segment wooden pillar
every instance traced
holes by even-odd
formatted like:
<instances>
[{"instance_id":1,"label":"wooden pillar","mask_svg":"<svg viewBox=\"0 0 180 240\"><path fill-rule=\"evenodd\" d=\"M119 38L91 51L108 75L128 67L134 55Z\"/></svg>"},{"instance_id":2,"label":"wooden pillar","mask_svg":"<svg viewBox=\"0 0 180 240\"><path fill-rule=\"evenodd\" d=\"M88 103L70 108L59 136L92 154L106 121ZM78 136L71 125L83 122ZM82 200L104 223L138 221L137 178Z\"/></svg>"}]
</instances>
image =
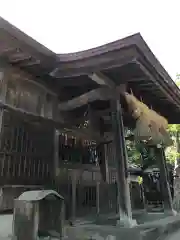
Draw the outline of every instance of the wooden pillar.
<instances>
[{"instance_id":1,"label":"wooden pillar","mask_svg":"<svg viewBox=\"0 0 180 240\"><path fill-rule=\"evenodd\" d=\"M163 148L157 148L156 146L155 151L155 153L158 161L160 172L160 181L161 189L163 197L164 203L164 212L166 212L174 214L173 208L172 205L172 198L169 184L168 179L168 175L167 171L166 160L164 150Z\"/></svg>"},{"instance_id":2,"label":"wooden pillar","mask_svg":"<svg viewBox=\"0 0 180 240\"><path fill-rule=\"evenodd\" d=\"M2 62L0 62L1 66L0 67L0 101L1 99L2 103L6 103L6 97L8 85L8 70L6 68L6 64ZM0 150L2 147L3 130L4 113L4 110L1 106L0 111ZM6 158L5 157L2 159L0 159L0 172L1 177L3 177L5 162Z\"/></svg>"},{"instance_id":3,"label":"wooden pillar","mask_svg":"<svg viewBox=\"0 0 180 240\"><path fill-rule=\"evenodd\" d=\"M2 130L3 125L3 121L4 111L1 107L0 109L0 139L2 136L2 131L3 129ZM0 140L0 147L1 145L1 138Z\"/></svg>"},{"instance_id":4,"label":"wooden pillar","mask_svg":"<svg viewBox=\"0 0 180 240\"><path fill-rule=\"evenodd\" d=\"M173 209L174 207L175 211L180 212L180 166L178 166L175 170L176 178L175 176L174 183L174 195L173 204Z\"/></svg>"},{"instance_id":5,"label":"wooden pillar","mask_svg":"<svg viewBox=\"0 0 180 240\"><path fill-rule=\"evenodd\" d=\"M79 183L78 185L79 180L83 177L82 176L83 171L78 169L74 169L72 170L71 171L71 183L72 189L71 210L71 223L73 224L75 223L77 212L76 214L77 206L77 190Z\"/></svg>"},{"instance_id":6,"label":"wooden pillar","mask_svg":"<svg viewBox=\"0 0 180 240\"><path fill-rule=\"evenodd\" d=\"M178 155L176 161L176 166L174 167L180 166L180 155L179 157L180 151L180 131L177 131L176 136L177 151Z\"/></svg>"},{"instance_id":7,"label":"wooden pillar","mask_svg":"<svg viewBox=\"0 0 180 240\"><path fill-rule=\"evenodd\" d=\"M0 149L2 152L2 147L3 131L3 127L4 115L4 111L1 107L0 110ZM2 180L4 175L4 170L6 158L4 157L2 158L0 158L0 174ZM5 202L0 200L0 209L4 208L3 207L3 202ZM2 183L0 180L0 187ZM2 191L1 189L3 188L0 188L0 191ZM2 196L1 196L2 198L4 197Z\"/></svg>"},{"instance_id":8,"label":"wooden pillar","mask_svg":"<svg viewBox=\"0 0 180 240\"><path fill-rule=\"evenodd\" d=\"M55 180L58 175L59 171L59 133L60 135L59 130L55 129L54 132L54 178Z\"/></svg>"},{"instance_id":9,"label":"wooden pillar","mask_svg":"<svg viewBox=\"0 0 180 240\"><path fill-rule=\"evenodd\" d=\"M105 167L106 177L106 181L108 184L110 180L109 177L109 172L108 157L108 148L107 150L108 147L106 143L104 146L104 155Z\"/></svg>"},{"instance_id":10,"label":"wooden pillar","mask_svg":"<svg viewBox=\"0 0 180 240\"><path fill-rule=\"evenodd\" d=\"M109 182L109 173L108 169L107 154L107 146L103 144L100 144L97 148L98 155L100 168L101 175L104 182Z\"/></svg>"},{"instance_id":11,"label":"wooden pillar","mask_svg":"<svg viewBox=\"0 0 180 240\"><path fill-rule=\"evenodd\" d=\"M71 217L72 223L75 221L76 217L76 196L77 190L76 192L77 188L77 180L76 171L72 170L72 177L71 175L72 179L71 177L72 185L72 205L71 207L72 211L71 215L72 213Z\"/></svg>"},{"instance_id":12,"label":"wooden pillar","mask_svg":"<svg viewBox=\"0 0 180 240\"><path fill-rule=\"evenodd\" d=\"M98 216L100 212L100 182L98 182L100 181L96 182L96 212Z\"/></svg>"},{"instance_id":13,"label":"wooden pillar","mask_svg":"<svg viewBox=\"0 0 180 240\"><path fill-rule=\"evenodd\" d=\"M113 141L114 146L113 148L115 152L115 158L117 169L117 177L118 199L120 224L122 224L126 226L133 226L131 225L136 223L134 222L133 224L132 218L132 214L130 197L130 193L128 179L127 155L126 148L124 132L123 119L121 106L120 101L119 99L115 99L111 101L112 115L112 127L114 138L114 143Z\"/></svg>"}]
</instances>

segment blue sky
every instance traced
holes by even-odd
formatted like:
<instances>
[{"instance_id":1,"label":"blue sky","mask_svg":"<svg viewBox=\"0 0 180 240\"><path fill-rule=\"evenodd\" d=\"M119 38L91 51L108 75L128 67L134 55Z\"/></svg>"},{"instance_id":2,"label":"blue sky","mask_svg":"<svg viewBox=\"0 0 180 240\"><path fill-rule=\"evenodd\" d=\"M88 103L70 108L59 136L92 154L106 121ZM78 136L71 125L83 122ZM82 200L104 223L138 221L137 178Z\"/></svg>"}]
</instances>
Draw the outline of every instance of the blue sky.
<instances>
[{"instance_id":1,"label":"blue sky","mask_svg":"<svg viewBox=\"0 0 180 240\"><path fill-rule=\"evenodd\" d=\"M137 0L86 0L35 0L0 0L0 15L31 36L52 50L58 53L64 53L82 50L101 45L135 33L140 32L153 52L174 80L176 76L176 73L180 72L180 63L179 59L180 53L180 31L179 27L180 23L180 1L176 0L153 0L149 1Z\"/></svg>"}]
</instances>

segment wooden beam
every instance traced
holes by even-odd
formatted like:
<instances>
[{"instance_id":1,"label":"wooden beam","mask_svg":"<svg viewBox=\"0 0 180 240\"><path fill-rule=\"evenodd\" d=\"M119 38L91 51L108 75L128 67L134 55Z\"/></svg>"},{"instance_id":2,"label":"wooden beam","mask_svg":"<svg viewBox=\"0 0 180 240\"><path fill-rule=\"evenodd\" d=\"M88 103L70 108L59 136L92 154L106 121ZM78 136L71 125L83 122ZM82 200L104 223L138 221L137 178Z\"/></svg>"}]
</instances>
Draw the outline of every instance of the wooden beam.
<instances>
[{"instance_id":1,"label":"wooden beam","mask_svg":"<svg viewBox=\"0 0 180 240\"><path fill-rule=\"evenodd\" d=\"M48 128L51 128L50 127L59 129L60 131L76 137L81 137L86 139L87 140L94 140L98 142L103 142L104 140L104 138L100 136L100 133L96 131L97 132L93 132L92 129L83 129L79 128L79 130L77 127L73 126L71 122L59 122L59 120L45 118L41 116L28 112L26 112L22 109L16 108L8 104L4 103L1 100L0 103L0 109L3 109L12 112L14 116L22 118L31 122L47 125Z\"/></svg>"},{"instance_id":2,"label":"wooden beam","mask_svg":"<svg viewBox=\"0 0 180 240\"><path fill-rule=\"evenodd\" d=\"M126 84L121 84L118 86L116 85L114 81L102 73L100 72L95 72L97 73L93 73L89 75L88 76L94 81L98 84L101 85L105 85L110 88L114 90L115 90L121 94L122 93L126 91Z\"/></svg>"},{"instance_id":3,"label":"wooden beam","mask_svg":"<svg viewBox=\"0 0 180 240\"><path fill-rule=\"evenodd\" d=\"M61 111L70 111L74 109L78 108L89 103L93 102L97 100L109 100L113 99L115 95L115 91L116 91L120 94L124 93L126 89L126 85L125 84L121 84L123 85L117 86L114 88L104 87L95 89L81 95L65 102L59 104L58 109Z\"/></svg>"},{"instance_id":4,"label":"wooden beam","mask_svg":"<svg viewBox=\"0 0 180 240\"><path fill-rule=\"evenodd\" d=\"M81 129L70 127L72 128L65 128L61 129L61 133L66 133L68 135L76 137L83 138L87 140L93 140L98 142L99 143L104 142L105 140L105 138L101 136L100 135L98 132L94 132L90 129L91 130L87 129Z\"/></svg>"},{"instance_id":5,"label":"wooden beam","mask_svg":"<svg viewBox=\"0 0 180 240\"><path fill-rule=\"evenodd\" d=\"M70 111L76 108L78 108L91 102L93 102L97 100L109 100L113 98L113 94L110 89L109 89L106 87L102 88L95 89L86 93L81 95L81 96L73 98L73 99L68 101L64 103L59 104L58 109L61 111Z\"/></svg>"},{"instance_id":6,"label":"wooden beam","mask_svg":"<svg viewBox=\"0 0 180 240\"><path fill-rule=\"evenodd\" d=\"M114 82L106 76L100 72L96 73L93 73L89 75L88 76L94 81L98 84L101 85L105 85L109 87L110 88L115 88L116 86Z\"/></svg>"}]
</instances>

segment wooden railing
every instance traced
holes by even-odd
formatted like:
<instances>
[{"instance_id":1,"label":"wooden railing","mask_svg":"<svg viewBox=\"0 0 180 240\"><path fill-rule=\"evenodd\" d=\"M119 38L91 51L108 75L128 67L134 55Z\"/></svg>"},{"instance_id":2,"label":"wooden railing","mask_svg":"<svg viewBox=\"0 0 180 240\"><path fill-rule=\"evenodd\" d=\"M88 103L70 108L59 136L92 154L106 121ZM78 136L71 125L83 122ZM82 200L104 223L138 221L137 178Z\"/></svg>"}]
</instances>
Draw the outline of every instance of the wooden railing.
<instances>
[{"instance_id":1,"label":"wooden railing","mask_svg":"<svg viewBox=\"0 0 180 240\"><path fill-rule=\"evenodd\" d=\"M100 171L97 166L90 169L71 169L61 170L62 175L61 176L62 178L55 185L58 192L65 197L66 208L67 212L66 217L69 219L73 219L88 216L97 216L101 214L113 214L117 213L118 206L117 197L117 192L116 179L114 169L109 173L112 178L108 183L102 181ZM138 183L134 182L130 184L132 208L135 209L143 208L143 199L141 193L143 192Z\"/></svg>"},{"instance_id":2,"label":"wooden railing","mask_svg":"<svg viewBox=\"0 0 180 240\"><path fill-rule=\"evenodd\" d=\"M116 184L114 183L109 184L102 181L100 171L98 168L95 168L91 170L75 169L66 169L66 175L64 169L64 174L61 175L61 181L59 178L58 185L56 182L56 189L59 193L65 197L66 208L67 218L77 218L90 215L95 215L113 212L116 213L117 209L117 197Z\"/></svg>"}]
</instances>

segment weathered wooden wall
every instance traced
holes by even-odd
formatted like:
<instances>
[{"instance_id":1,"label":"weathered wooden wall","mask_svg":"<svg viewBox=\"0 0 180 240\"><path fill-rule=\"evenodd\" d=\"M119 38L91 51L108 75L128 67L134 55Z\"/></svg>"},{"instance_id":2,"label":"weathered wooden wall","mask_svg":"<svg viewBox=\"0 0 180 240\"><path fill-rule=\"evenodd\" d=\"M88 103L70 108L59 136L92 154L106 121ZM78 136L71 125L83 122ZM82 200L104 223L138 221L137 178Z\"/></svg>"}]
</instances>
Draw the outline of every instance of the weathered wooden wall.
<instances>
[{"instance_id":1,"label":"weathered wooden wall","mask_svg":"<svg viewBox=\"0 0 180 240\"><path fill-rule=\"evenodd\" d=\"M43 119L56 119L57 96L51 92L42 85L34 81L31 75L25 73L18 69L8 66L0 68L0 103L1 108L0 135L0 185L6 185L8 184L19 185L29 184L27 185L39 184L43 185L51 183L53 175L53 165L54 151L53 147L54 131L53 125L48 128L44 123ZM39 120L31 116L42 117L40 122Z\"/></svg>"},{"instance_id":2,"label":"weathered wooden wall","mask_svg":"<svg viewBox=\"0 0 180 240\"><path fill-rule=\"evenodd\" d=\"M5 85L4 90L5 88L5 103L10 105L11 106L25 111L23 112L28 112L33 114L37 116L41 116L46 118L55 119L58 101L57 103L57 96L46 88L41 84L39 84L37 79L36 79L30 75L18 69L9 66L2 70L4 76L3 81L3 85Z\"/></svg>"},{"instance_id":3,"label":"weathered wooden wall","mask_svg":"<svg viewBox=\"0 0 180 240\"><path fill-rule=\"evenodd\" d=\"M13 115L8 112L4 112L4 115L1 135L0 156L0 184L11 184L15 185L20 184L20 185L27 184L33 185L34 184L40 184L44 185L51 181L53 172L53 133L51 129L47 129L40 125L38 126L25 122L21 119L17 119L15 120Z\"/></svg>"}]
</instances>

